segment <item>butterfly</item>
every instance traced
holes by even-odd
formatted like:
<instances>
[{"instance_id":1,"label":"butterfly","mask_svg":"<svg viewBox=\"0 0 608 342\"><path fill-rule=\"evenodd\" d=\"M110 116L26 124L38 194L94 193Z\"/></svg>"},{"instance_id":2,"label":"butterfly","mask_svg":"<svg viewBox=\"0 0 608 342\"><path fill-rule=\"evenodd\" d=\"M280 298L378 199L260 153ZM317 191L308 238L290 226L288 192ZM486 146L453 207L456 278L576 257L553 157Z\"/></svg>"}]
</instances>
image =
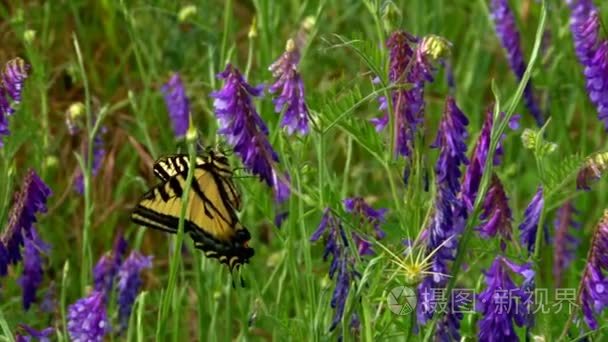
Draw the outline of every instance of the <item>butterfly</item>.
<instances>
[{"instance_id":1,"label":"butterfly","mask_svg":"<svg viewBox=\"0 0 608 342\"><path fill-rule=\"evenodd\" d=\"M132 221L143 226L171 233L177 233L179 219L183 201L186 201L186 213L184 219L184 230L193 239L195 247L202 250L207 257L218 259L220 263L226 264L231 270L245 263L254 255L254 250L247 245L251 237L249 231L239 221L236 212L241 209L241 199L238 191L232 180L233 172L225 155L209 148L205 156L196 156L190 192L187 198L182 198L185 189L187 176L190 166L189 156L185 154L178 154L162 157L154 163L153 172L161 182L145 193L131 214Z\"/></svg>"}]
</instances>

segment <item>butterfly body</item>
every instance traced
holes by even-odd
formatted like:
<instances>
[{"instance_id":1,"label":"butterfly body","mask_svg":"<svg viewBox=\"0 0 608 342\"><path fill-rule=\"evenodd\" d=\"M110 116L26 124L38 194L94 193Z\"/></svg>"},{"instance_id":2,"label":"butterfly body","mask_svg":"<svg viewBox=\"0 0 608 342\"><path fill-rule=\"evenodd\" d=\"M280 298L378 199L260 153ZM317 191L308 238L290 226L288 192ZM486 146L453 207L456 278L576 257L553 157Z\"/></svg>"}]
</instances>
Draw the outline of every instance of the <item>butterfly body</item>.
<instances>
[{"instance_id":1,"label":"butterfly body","mask_svg":"<svg viewBox=\"0 0 608 342\"><path fill-rule=\"evenodd\" d=\"M176 233L183 201L185 201L184 231L194 240L195 247L202 250L208 258L216 258L231 269L247 262L255 252L248 244L250 233L239 221L236 211L241 208L240 195L232 180L232 171L225 156L215 151L209 151L206 156L196 156L191 186L187 198L182 198L186 187L187 177L190 164L188 155L180 154L163 157L156 161L153 168L154 173L162 182L145 193L131 215L132 220L137 224L171 233Z\"/></svg>"}]
</instances>

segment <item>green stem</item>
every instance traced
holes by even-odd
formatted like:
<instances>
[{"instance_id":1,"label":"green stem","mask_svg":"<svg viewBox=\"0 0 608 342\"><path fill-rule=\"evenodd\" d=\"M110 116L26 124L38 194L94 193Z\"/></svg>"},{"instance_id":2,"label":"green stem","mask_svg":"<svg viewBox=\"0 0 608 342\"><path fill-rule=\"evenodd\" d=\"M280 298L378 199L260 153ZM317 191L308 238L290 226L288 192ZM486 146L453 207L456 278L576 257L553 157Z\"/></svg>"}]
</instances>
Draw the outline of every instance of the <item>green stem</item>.
<instances>
[{"instance_id":1,"label":"green stem","mask_svg":"<svg viewBox=\"0 0 608 342\"><path fill-rule=\"evenodd\" d=\"M177 236L175 240L173 254L170 261L169 278L166 290L163 295L160 310L160 318L157 326L156 339L159 341L163 340L162 334L165 330L169 312L174 295L177 282L178 270L180 269L182 262L181 254L184 237L184 225L186 213L189 203L188 199L194 174L194 167L189 167L183 194L181 198L182 201L178 226ZM195 138L188 142L189 160L189 165L195 165L196 153Z\"/></svg>"},{"instance_id":2,"label":"green stem","mask_svg":"<svg viewBox=\"0 0 608 342\"><path fill-rule=\"evenodd\" d=\"M82 55L76 34L73 34L73 42L78 61L80 71L83 82L85 94L85 107L87 135L88 139L85 160L85 168L82 172L84 191L84 211L83 234L83 241L81 254L82 258L81 279L80 287L84 296L86 292L86 287L89 282L89 273L92 268L92 260L90 243L89 239L92 214L92 197L91 180L93 156L93 121L90 98L90 91L87 76L85 69Z\"/></svg>"},{"instance_id":3,"label":"green stem","mask_svg":"<svg viewBox=\"0 0 608 342\"><path fill-rule=\"evenodd\" d=\"M230 32L231 20L233 16L232 11L232 0L225 0L224 15L223 19L224 23L222 41L221 49L220 54L220 63L226 63L227 61L225 60L227 53L228 38Z\"/></svg>"}]
</instances>

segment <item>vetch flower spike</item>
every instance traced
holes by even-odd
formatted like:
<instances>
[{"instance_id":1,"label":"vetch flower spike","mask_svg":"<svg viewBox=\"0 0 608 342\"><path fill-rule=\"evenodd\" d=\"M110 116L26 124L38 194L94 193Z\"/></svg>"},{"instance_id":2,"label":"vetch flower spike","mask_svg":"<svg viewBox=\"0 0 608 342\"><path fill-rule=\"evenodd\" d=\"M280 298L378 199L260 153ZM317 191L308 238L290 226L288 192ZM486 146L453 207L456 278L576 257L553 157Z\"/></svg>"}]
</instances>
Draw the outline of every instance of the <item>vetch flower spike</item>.
<instances>
[{"instance_id":1,"label":"vetch flower spike","mask_svg":"<svg viewBox=\"0 0 608 342\"><path fill-rule=\"evenodd\" d=\"M388 81L393 85L402 86L390 92L392 106L394 117L395 154L407 157L411 154L416 132L423 121L424 107L424 85L432 81L437 67L448 53L449 43L443 38L436 36L428 36L420 39L404 31L396 31L391 34L386 44L390 52ZM377 131L382 130L389 121L387 112L383 117L371 120ZM380 97L380 110L386 111L388 107L386 98Z\"/></svg>"},{"instance_id":2,"label":"vetch flower spike","mask_svg":"<svg viewBox=\"0 0 608 342\"><path fill-rule=\"evenodd\" d=\"M463 179L462 190L462 198L467 207L468 211L472 211L479 188L482 176L484 172L486 160L488 156L489 152L491 136L494 118L492 110L488 108L481 130L481 132L471 153L471 157ZM495 165L497 160L495 157Z\"/></svg>"},{"instance_id":3,"label":"vetch flower spike","mask_svg":"<svg viewBox=\"0 0 608 342\"><path fill-rule=\"evenodd\" d=\"M152 256L144 256L137 252L131 252L129 256L121 266L118 275L118 292L119 314L119 318L121 329L122 330L126 329L131 312L132 307L142 283L140 274L143 270L152 266Z\"/></svg>"},{"instance_id":4,"label":"vetch flower spike","mask_svg":"<svg viewBox=\"0 0 608 342\"><path fill-rule=\"evenodd\" d=\"M374 228L376 239L381 239L387 234L379 227L384 223L386 219L385 217L388 209L384 208L381 208L377 210L373 208L361 197L344 198L343 202L345 210L350 213L358 214L360 218L360 226L364 226L365 222L369 224Z\"/></svg>"},{"instance_id":5,"label":"vetch flower spike","mask_svg":"<svg viewBox=\"0 0 608 342\"><path fill-rule=\"evenodd\" d=\"M289 197L289 178L286 173L282 173L276 169L279 160L277 154L272 147L268 139L268 128L256 111L252 101L252 97L261 97L263 92L263 86L253 87L246 82L240 72L229 63L225 70L216 76L225 81L224 87L220 91L214 92L210 95L214 100L213 106L220 125L218 133L224 136L242 160L246 168L272 188L275 195L275 201L279 203L283 202Z\"/></svg>"},{"instance_id":6,"label":"vetch flower spike","mask_svg":"<svg viewBox=\"0 0 608 342\"><path fill-rule=\"evenodd\" d=\"M530 299L531 293L527 290L525 285L533 282L534 272L530 264L519 265L502 256L497 256L491 266L485 273L486 289L479 294L476 303L476 311L480 313L482 317L478 322L478 338L481 342L504 341L514 341L518 340L514 325L521 326L526 325L529 308L526 304ZM509 273L518 274L524 278L522 286L516 286Z\"/></svg>"},{"instance_id":7,"label":"vetch flower spike","mask_svg":"<svg viewBox=\"0 0 608 342\"><path fill-rule=\"evenodd\" d=\"M468 119L457 106L454 99L450 96L446 101L443 117L440 123L437 137L432 147L441 149L435 168L437 184L437 193L435 201L435 212L429 227L427 247L429 251L437 251L433 254L431 269L433 275L425 278L423 282L418 286L418 292L421 296L417 308L417 318L419 324L423 324L434 316L435 310L432 296L424 295L432 289L440 289L446 287L449 273L448 263L455 258L457 241L463 229L467 213L464 203L457 197L461 190L460 178L461 174L460 167L468 162L466 155L466 144ZM440 321L437 331L437 337L447 335L460 337L458 316L450 313L449 317Z\"/></svg>"},{"instance_id":8,"label":"vetch flower spike","mask_svg":"<svg viewBox=\"0 0 608 342\"><path fill-rule=\"evenodd\" d=\"M101 127L103 128L95 135L93 142L93 156L91 172L93 177L97 175L101 168L102 162L106 154L105 146L103 136L106 131L105 127ZM84 192L84 177L80 168L74 182L74 187L77 193L82 195ZM88 158L87 153L85 153L85 157Z\"/></svg>"},{"instance_id":9,"label":"vetch flower spike","mask_svg":"<svg viewBox=\"0 0 608 342\"><path fill-rule=\"evenodd\" d=\"M54 327L48 327L39 331L25 324L20 324L18 327L26 333L19 332L16 336L16 342L29 342L33 339L40 342L51 342L50 336L54 333L55 329Z\"/></svg>"},{"instance_id":10,"label":"vetch flower spike","mask_svg":"<svg viewBox=\"0 0 608 342\"><path fill-rule=\"evenodd\" d=\"M578 212L570 200L561 206L557 211L554 226L555 224L554 252L553 275L556 287L558 288L562 286L564 272L570 265L574 258L579 241L576 237L572 235L572 229L581 229L581 224L575 220L575 216Z\"/></svg>"},{"instance_id":11,"label":"vetch flower spike","mask_svg":"<svg viewBox=\"0 0 608 342\"><path fill-rule=\"evenodd\" d=\"M511 68L520 82L522 80L526 67L526 65L520 43L520 35L515 22L515 17L510 8L507 0L493 0L490 2L491 14L495 24L496 32L506 52ZM528 109L535 119L538 126L541 127L544 122L543 116L534 97L532 86L532 82L528 81L524 90L524 101Z\"/></svg>"},{"instance_id":12,"label":"vetch flower spike","mask_svg":"<svg viewBox=\"0 0 608 342\"><path fill-rule=\"evenodd\" d=\"M28 310L32 303L36 301L36 293L38 288L42 282L43 275L42 260L41 254L45 254L50 250L50 246L40 239L36 230L32 227L29 233L24 235L24 241L23 268L22 275L19 280L19 284L21 285L23 292L23 306L24 310Z\"/></svg>"},{"instance_id":13,"label":"vetch flower spike","mask_svg":"<svg viewBox=\"0 0 608 342\"><path fill-rule=\"evenodd\" d=\"M579 299L582 307L583 317L590 329L594 330L598 329L598 324L597 317L608 305L608 257L608 210L604 210L604 214L597 227L592 237L591 244L581 282L579 289Z\"/></svg>"},{"instance_id":14,"label":"vetch flower spike","mask_svg":"<svg viewBox=\"0 0 608 342\"><path fill-rule=\"evenodd\" d=\"M320 223L317 229L310 238L311 242L318 241L324 233L327 237L323 259L327 260L330 254L332 258L328 273L330 278L335 280L336 283L330 304L334 311L334 315L329 331L334 330L342 320L350 290L353 282L360 278L360 274L355 269L355 259L349 254L348 240L345 232L339 219L333 215L331 211L327 208L324 213Z\"/></svg>"},{"instance_id":15,"label":"vetch flower spike","mask_svg":"<svg viewBox=\"0 0 608 342\"><path fill-rule=\"evenodd\" d=\"M88 341L99 342L103 341L104 336L109 332L110 328L105 305L104 294L100 291L92 291L89 295L79 300L68 307L67 322L67 327L70 338L74 341Z\"/></svg>"},{"instance_id":16,"label":"vetch flower spike","mask_svg":"<svg viewBox=\"0 0 608 342\"><path fill-rule=\"evenodd\" d=\"M168 82L161 87L161 91L163 95L166 107L173 127L174 133L177 138L183 137L188 129L189 125L189 118L190 110L189 101L186 95L186 90L178 73L173 73Z\"/></svg>"},{"instance_id":17,"label":"vetch flower spike","mask_svg":"<svg viewBox=\"0 0 608 342\"><path fill-rule=\"evenodd\" d=\"M577 57L584 69L584 73L588 95L591 101L596 107L599 119L604 122L605 128L608 132L608 100L605 94L608 92L608 40L599 40L600 18L598 10L591 0L568 0L567 2L571 10L570 25Z\"/></svg>"},{"instance_id":18,"label":"vetch flower spike","mask_svg":"<svg viewBox=\"0 0 608 342\"><path fill-rule=\"evenodd\" d=\"M592 0L565 0L569 6L571 11L570 22L570 26L573 37L573 41L575 48L575 52L579 61L583 65L587 65L593 57L597 48L600 25L599 17L599 13Z\"/></svg>"},{"instance_id":19,"label":"vetch flower spike","mask_svg":"<svg viewBox=\"0 0 608 342\"><path fill-rule=\"evenodd\" d=\"M492 176L490 185L483 202L482 213L480 217L482 223L477 229L482 237L486 239L499 235L501 238L501 248L504 252L506 248L506 242L511 241L512 237L512 214L508 202L508 198L503 187L502 183L495 173Z\"/></svg>"},{"instance_id":20,"label":"vetch flower spike","mask_svg":"<svg viewBox=\"0 0 608 342\"><path fill-rule=\"evenodd\" d=\"M277 61L270 65L269 69L275 78L275 83L268 88L270 93L279 93L273 100L276 112L280 113L284 110L283 117L281 121L281 127L284 127L289 135L297 132L301 135L305 135L309 132L308 121L309 112L305 101L304 92L304 85L300 75L297 69L300 59L300 54L298 48L293 40L288 39L285 51Z\"/></svg>"},{"instance_id":21,"label":"vetch flower spike","mask_svg":"<svg viewBox=\"0 0 608 342\"><path fill-rule=\"evenodd\" d=\"M98 261L93 270L94 286L95 290L103 292L107 295L112 291L115 276L116 276L123 261L126 251L127 243L122 235L118 235L114 243L114 246L111 252L105 253Z\"/></svg>"},{"instance_id":22,"label":"vetch flower spike","mask_svg":"<svg viewBox=\"0 0 608 342\"><path fill-rule=\"evenodd\" d=\"M8 116L11 116L15 110L15 105L20 103L25 80L29 75L30 66L22 59L18 57L7 62L0 76L0 147L3 147L3 136L9 135L8 122Z\"/></svg>"},{"instance_id":23,"label":"vetch flower spike","mask_svg":"<svg viewBox=\"0 0 608 342\"><path fill-rule=\"evenodd\" d=\"M22 259L21 248L24 244L24 237L31 239L34 229L33 225L36 220L36 214L46 212L46 205L47 199L52 193L50 189L39 177L33 170L29 170L24 180L20 191L14 195L15 200L10 212L7 226L0 238L0 276L5 275L9 264L15 264Z\"/></svg>"},{"instance_id":24,"label":"vetch flower spike","mask_svg":"<svg viewBox=\"0 0 608 342\"><path fill-rule=\"evenodd\" d=\"M534 251L539 221L544 204L543 191L540 186L525 211L523 220L519 227L520 233L520 242L526 247L531 255Z\"/></svg>"}]
</instances>

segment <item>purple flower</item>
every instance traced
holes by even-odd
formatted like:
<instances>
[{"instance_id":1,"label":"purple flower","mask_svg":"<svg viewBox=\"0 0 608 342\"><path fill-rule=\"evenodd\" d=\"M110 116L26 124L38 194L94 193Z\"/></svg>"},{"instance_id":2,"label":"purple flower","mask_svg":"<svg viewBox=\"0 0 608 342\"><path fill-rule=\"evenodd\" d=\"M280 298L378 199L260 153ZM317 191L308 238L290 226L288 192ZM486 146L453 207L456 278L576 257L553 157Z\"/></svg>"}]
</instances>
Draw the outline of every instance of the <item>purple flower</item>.
<instances>
[{"instance_id":1,"label":"purple flower","mask_svg":"<svg viewBox=\"0 0 608 342\"><path fill-rule=\"evenodd\" d=\"M461 173L460 168L462 164L467 165L469 162L466 156L467 147L465 141L468 136L466 128L469 122L467 118L458 107L455 102L454 98L450 96L446 101L443 118L440 123L436 139L432 146L440 149L440 154L435 169L438 184L447 188L455 197L461 188L460 181Z\"/></svg>"},{"instance_id":2,"label":"purple flower","mask_svg":"<svg viewBox=\"0 0 608 342\"><path fill-rule=\"evenodd\" d=\"M600 26L599 14L592 0L565 0L571 9L570 26L573 37L573 41L575 48L575 52L580 63L587 66L595 54L598 42L598 38Z\"/></svg>"},{"instance_id":3,"label":"purple flower","mask_svg":"<svg viewBox=\"0 0 608 342\"><path fill-rule=\"evenodd\" d=\"M485 165L489 152L491 136L493 124L493 114L491 110L488 110L478 139L473 149L470 160L463 179L462 194L462 198L467 207L470 212L473 208L479 187L483 173L484 173Z\"/></svg>"},{"instance_id":4,"label":"purple flower","mask_svg":"<svg viewBox=\"0 0 608 342\"><path fill-rule=\"evenodd\" d=\"M608 100L605 94L608 92L608 41L599 39L600 20L598 11L591 0L571 0L567 2L571 9L570 25L577 57L584 68L584 73L588 94L591 101L597 108L599 119L603 121L606 129L608 132Z\"/></svg>"},{"instance_id":5,"label":"purple flower","mask_svg":"<svg viewBox=\"0 0 608 342\"><path fill-rule=\"evenodd\" d=\"M534 252L536 237L540 216L542 212L544 204L543 192L542 187L539 187L535 195L524 212L524 218L519 227L520 233L520 240L522 245L526 246L530 254Z\"/></svg>"},{"instance_id":6,"label":"purple flower","mask_svg":"<svg viewBox=\"0 0 608 342\"><path fill-rule=\"evenodd\" d=\"M345 232L339 219L334 216L329 209L325 209L322 219L317 229L310 238L311 243L319 240L323 234L327 234L324 256L323 256L326 261L331 254L332 259L329 270L329 278L335 279L336 283L330 304L334 311L334 315L330 327L330 331L334 330L343 318L344 310L352 282L361 276L355 269L354 264L354 258L349 255L348 240Z\"/></svg>"},{"instance_id":7,"label":"purple flower","mask_svg":"<svg viewBox=\"0 0 608 342\"><path fill-rule=\"evenodd\" d=\"M54 313L57 307L56 290L57 292L56 286L54 281L51 281L51 282L47 289L46 290L40 305L41 312Z\"/></svg>"},{"instance_id":8,"label":"purple flower","mask_svg":"<svg viewBox=\"0 0 608 342\"><path fill-rule=\"evenodd\" d=\"M385 43L390 51L389 82L394 85L404 85L404 87L391 91L392 108L394 113L395 145L395 155L409 156L413 147L414 138L418 126L423 122L424 100L424 84L432 80L433 67L429 56L429 41L421 40L404 31L394 31ZM384 128L388 122L388 113L382 117L372 121L378 131ZM386 98L380 98L380 110L388 110Z\"/></svg>"},{"instance_id":9,"label":"purple flower","mask_svg":"<svg viewBox=\"0 0 608 342\"><path fill-rule=\"evenodd\" d=\"M555 220L554 256L553 273L556 287L561 287L562 283L564 270L568 268L574 257L579 240L570 233L572 233L571 228L580 229L581 224L575 220L574 216L578 213L571 201L568 201L561 206L557 212Z\"/></svg>"},{"instance_id":10,"label":"purple flower","mask_svg":"<svg viewBox=\"0 0 608 342\"><path fill-rule=\"evenodd\" d=\"M46 204L47 199L51 194L51 190L38 176L33 170L29 170L24 180L20 191L14 195L15 200L10 212L7 227L0 238L0 276L6 275L8 264L15 264L21 260L21 248L24 244L24 237L31 239L34 230L33 225L36 220L35 214L47 211Z\"/></svg>"},{"instance_id":11,"label":"purple flower","mask_svg":"<svg viewBox=\"0 0 608 342\"><path fill-rule=\"evenodd\" d=\"M19 326L25 333L23 334L19 332L16 336L16 342L30 342L33 338L40 342L50 342L50 336L55 332L55 328L51 326L39 331L25 324L20 324Z\"/></svg>"},{"instance_id":12,"label":"purple flower","mask_svg":"<svg viewBox=\"0 0 608 342\"><path fill-rule=\"evenodd\" d=\"M178 73L173 73L168 82L161 87L161 91L163 95L166 107L173 126L174 133L176 137L181 137L185 135L189 126L189 115L190 111L189 106L189 101L186 95L185 88Z\"/></svg>"},{"instance_id":13,"label":"purple flower","mask_svg":"<svg viewBox=\"0 0 608 342\"><path fill-rule=\"evenodd\" d=\"M608 305L608 279L606 275L608 271L608 210L606 210L596 229L591 241L591 246L586 266L582 277L579 296L585 321L590 329L594 330L598 329L598 323L596 318Z\"/></svg>"},{"instance_id":14,"label":"purple flower","mask_svg":"<svg viewBox=\"0 0 608 342\"><path fill-rule=\"evenodd\" d=\"M463 204L457 200L457 194L461 191L460 180L460 166L467 163L465 140L467 136L466 127L468 120L456 105L453 98L449 97L446 102L444 113L433 147L441 149L435 168L437 187L436 210L430 226L427 246L429 251L437 250L433 257L432 271L436 273L432 277L435 283L443 284L445 277L440 274L448 274L447 261L453 259L456 242L454 238L460 233L463 221L466 215Z\"/></svg>"},{"instance_id":15,"label":"purple flower","mask_svg":"<svg viewBox=\"0 0 608 342\"><path fill-rule=\"evenodd\" d=\"M533 283L534 273L530 264L519 265L512 262L502 256L498 256L485 274L486 289L479 294L476 303L476 310L483 316L478 322L478 341L514 341L519 340L515 331L514 323L520 327L528 323L529 308L526 304L531 300L531 292L526 288L526 284ZM522 286L518 287L511 278L510 273L518 274L524 278Z\"/></svg>"},{"instance_id":16,"label":"purple flower","mask_svg":"<svg viewBox=\"0 0 608 342\"><path fill-rule=\"evenodd\" d=\"M433 252L431 270L434 274L425 278L418 288L419 294L425 294L433 289L447 286L448 262L454 258L457 244L456 238L461 233L466 215L465 206L456 198L461 189L460 183L461 165L469 163L465 155L467 147L465 143L467 135L466 128L468 121L466 117L460 110L452 97L448 97L439 127L437 138L432 146L441 150L435 168L437 184L436 206L435 213L428 230L427 251ZM418 323L423 324L432 317L435 311L433 297L422 295L417 310ZM438 329L437 335L452 334L459 335L459 328L458 315L452 315L443 321L443 330Z\"/></svg>"},{"instance_id":17,"label":"purple flower","mask_svg":"<svg viewBox=\"0 0 608 342\"><path fill-rule=\"evenodd\" d=\"M608 132L608 47L608 41L603 41L599 46L591 61L585 66L584 72L588 94L591 101L597 108L598 114L598 118L604 122L605 128Z\"/></svg>"},{"instance_id":18,"label":"purple flower","mask_svg":"<svg viewBox=\"0 0 608 342\"><path fill-rule=\"evenodd\" d=\"M490 5L493 19L495 24L496 32L502 43L507 53L510 66L513 71L520 81L523 77L526 66L520 44L520 36L516 24L514 15L509 6L507 0L492 0ZM524 90L524 101L528 109L535 119L538 126L542 126L544 121L543 116L535 100L532 88L532 82L529 80Z\"/></svg>"},{"instance_id":19,"label":"purple flower","mask_svg":"<svg viewBox=\"0 0 608 342\"><path fill-rule=\"evenodd\" d=\"M359 224L363 227L366 223L374 227L376 239L382 239L386 234L379 226L384 223L386 219L385 217L388 209L384 208L381 208L377 210L373 209L362 197L353 197L351 198L347 198L343 200L343 204L347 212L359 215L360 220Z\"/></svg>"},{"instance_id":20,"label":"purple flower","mask_svg":"<svg viewBox=\"0 0 608 342\"><path fill-rule=\"evenodd\" d=\"M101 131L94 136L93 147L93 156L91 172L93 177L99 173L104 156L105 158L106 151L104 146L103 135L105 132L105 127L101 129ZM76 177L74 185L75 189L81 196L84 192L84 178L80 168Z\"/></svg>"},{"instance_id":21,"label":"purple flower","mask_svg":"<svg viewBox=\"0 0 608 342\"><path fill-rule=\"evenodd\" d=\"M88 296L80 299L68 307L67 321L67 327L69 335L72 341L96 341L101 342L110 329L106 309L103 292L99 291L92 291Z\"/></svg>"},{"instance_id":22,"label":"purple flower","mask_svg":"<svg viewBox=\"0 0 608 342\"><path fill-rule=\"evenodd\" d=\"M300 59L300 54L296 45L292 39L289 39L285 51L277 61L270 65L269 69L275 78L275 83L269 87L269 93L277 93L280 89L280 94L273 99L275 106L275 111L280 114L285 108L285 112L280 126L286 128L288 134L290 135L297 131L301 135L306 135L308 132L308 117L309 113L304 96L304 86L300 75L297 70Z\"/></svg>"},{"instance_id":23,"label":"purple flower","mask_svg":"<svg viewBox=\"0 0 608 342\"><path fill-rule=\"evenodd\" d=\"M29 234L24 236L23 270L19 283L23 290L23 304L24 310L28 310L32 303L36 301L36 291L42 282L43 274L41 254L46 254L50 248L45 242L41 240L33 226Z\"/></svg>"},{"instance_id":24,"label":"purple flower","mask_svg":"<svg viewBox=\"0 0 608 342\"><path fill-rule=\"evenodd\" d=\"M144 256L136 252L131 252L131 253L121 266L118 275L118 291L119 317L121 328L123 329L127 327L132 307L142 282L140 276L143 269L152 267L152 256Z\"/></svg>"},{"instance_id":25,"label":"purple flower","mask_svg":"<svg viewBox=\"0 0 608 342\"><path fill-rule=\"evenodd\" d=\"M211 93L214 100L215 113L219 121L220 128L218 133L222 134L233 147L235 152L240 156L246 168L256 175L274 190L276 201L280 203L287 199L289 194L288 177L275 169L279 161L278 156L273 149L268 139L268 128L256 111L252 101L252 97L260 97L263 92L263 86L253 87L247 83L237 69L228 64L225 70L216 76L225 81L224 87L219 91Z\"/></svg>"},{"instance_id":26,"label":"purple flower","mask_svg":"<svg viewBox=\"0 0 608 342\"><path fill-rule=\"evenodd\" d=\"M22 59L18 57L7 62L0 77L0 147L3 147L2 135L9 135L8 124L8 117L14 113L15 109L15 105L20 103L23 87L25 80L28 76L28 72L31 67Z\"/></svg>"},{"instance_id":27,"label":"purple flower","mask_svg":"<svg viewBox=\"0 0 608 342\"><path fill-rule=\"evenodd\" d=\"M460 296L457 291L453 291L447 304L445 315L437 321L436 333L436 337L435 341L461 341L460 326L460 322L464 316L463 312L466 308L468 300L466 296ZM445 300L444 298L435 298L435 302Z\"/></svg>"},{"instance_id":28,"label":"purple flower","mask_svg":"<svg viewBox=\"0 0 608 342\"><path fill-rule=\"evenodd\" d=\"M370 242L363 237L359 234L358 234L354 232L352 234L353 242L356 244L358 253L360 256L369 255L373 255L374 253L371 242Z\"/></svg>"},{"instance_id":29,"label":"purple flower","mask_svg":"<svg viewBox=\"0 0 608 342\"><path fill-rule=\"evenodd\" d=\"M493 174L489 189L484 199L482 213L480 217L482 223L477 229L483 238L488 239L497 235L501 236L501 247L504 252L507 241L511 241L512 237L512 214L508 202L508 198L501 182L497 175Z\"/></svg>"},{"instance_id":30,"label":"purple flower","mask_svg":"<svg viewBox=\"0 0 608 342\"><path fill-rule=\"evenodd\" d=\"M127 243L122 235L118 235L114 243L113 251L104 254L98 261L93 270L94 285L94 289L105 293L106 295L112 291L115 276L118 272L126 252Z\"/></svg>"}]
</instances>

